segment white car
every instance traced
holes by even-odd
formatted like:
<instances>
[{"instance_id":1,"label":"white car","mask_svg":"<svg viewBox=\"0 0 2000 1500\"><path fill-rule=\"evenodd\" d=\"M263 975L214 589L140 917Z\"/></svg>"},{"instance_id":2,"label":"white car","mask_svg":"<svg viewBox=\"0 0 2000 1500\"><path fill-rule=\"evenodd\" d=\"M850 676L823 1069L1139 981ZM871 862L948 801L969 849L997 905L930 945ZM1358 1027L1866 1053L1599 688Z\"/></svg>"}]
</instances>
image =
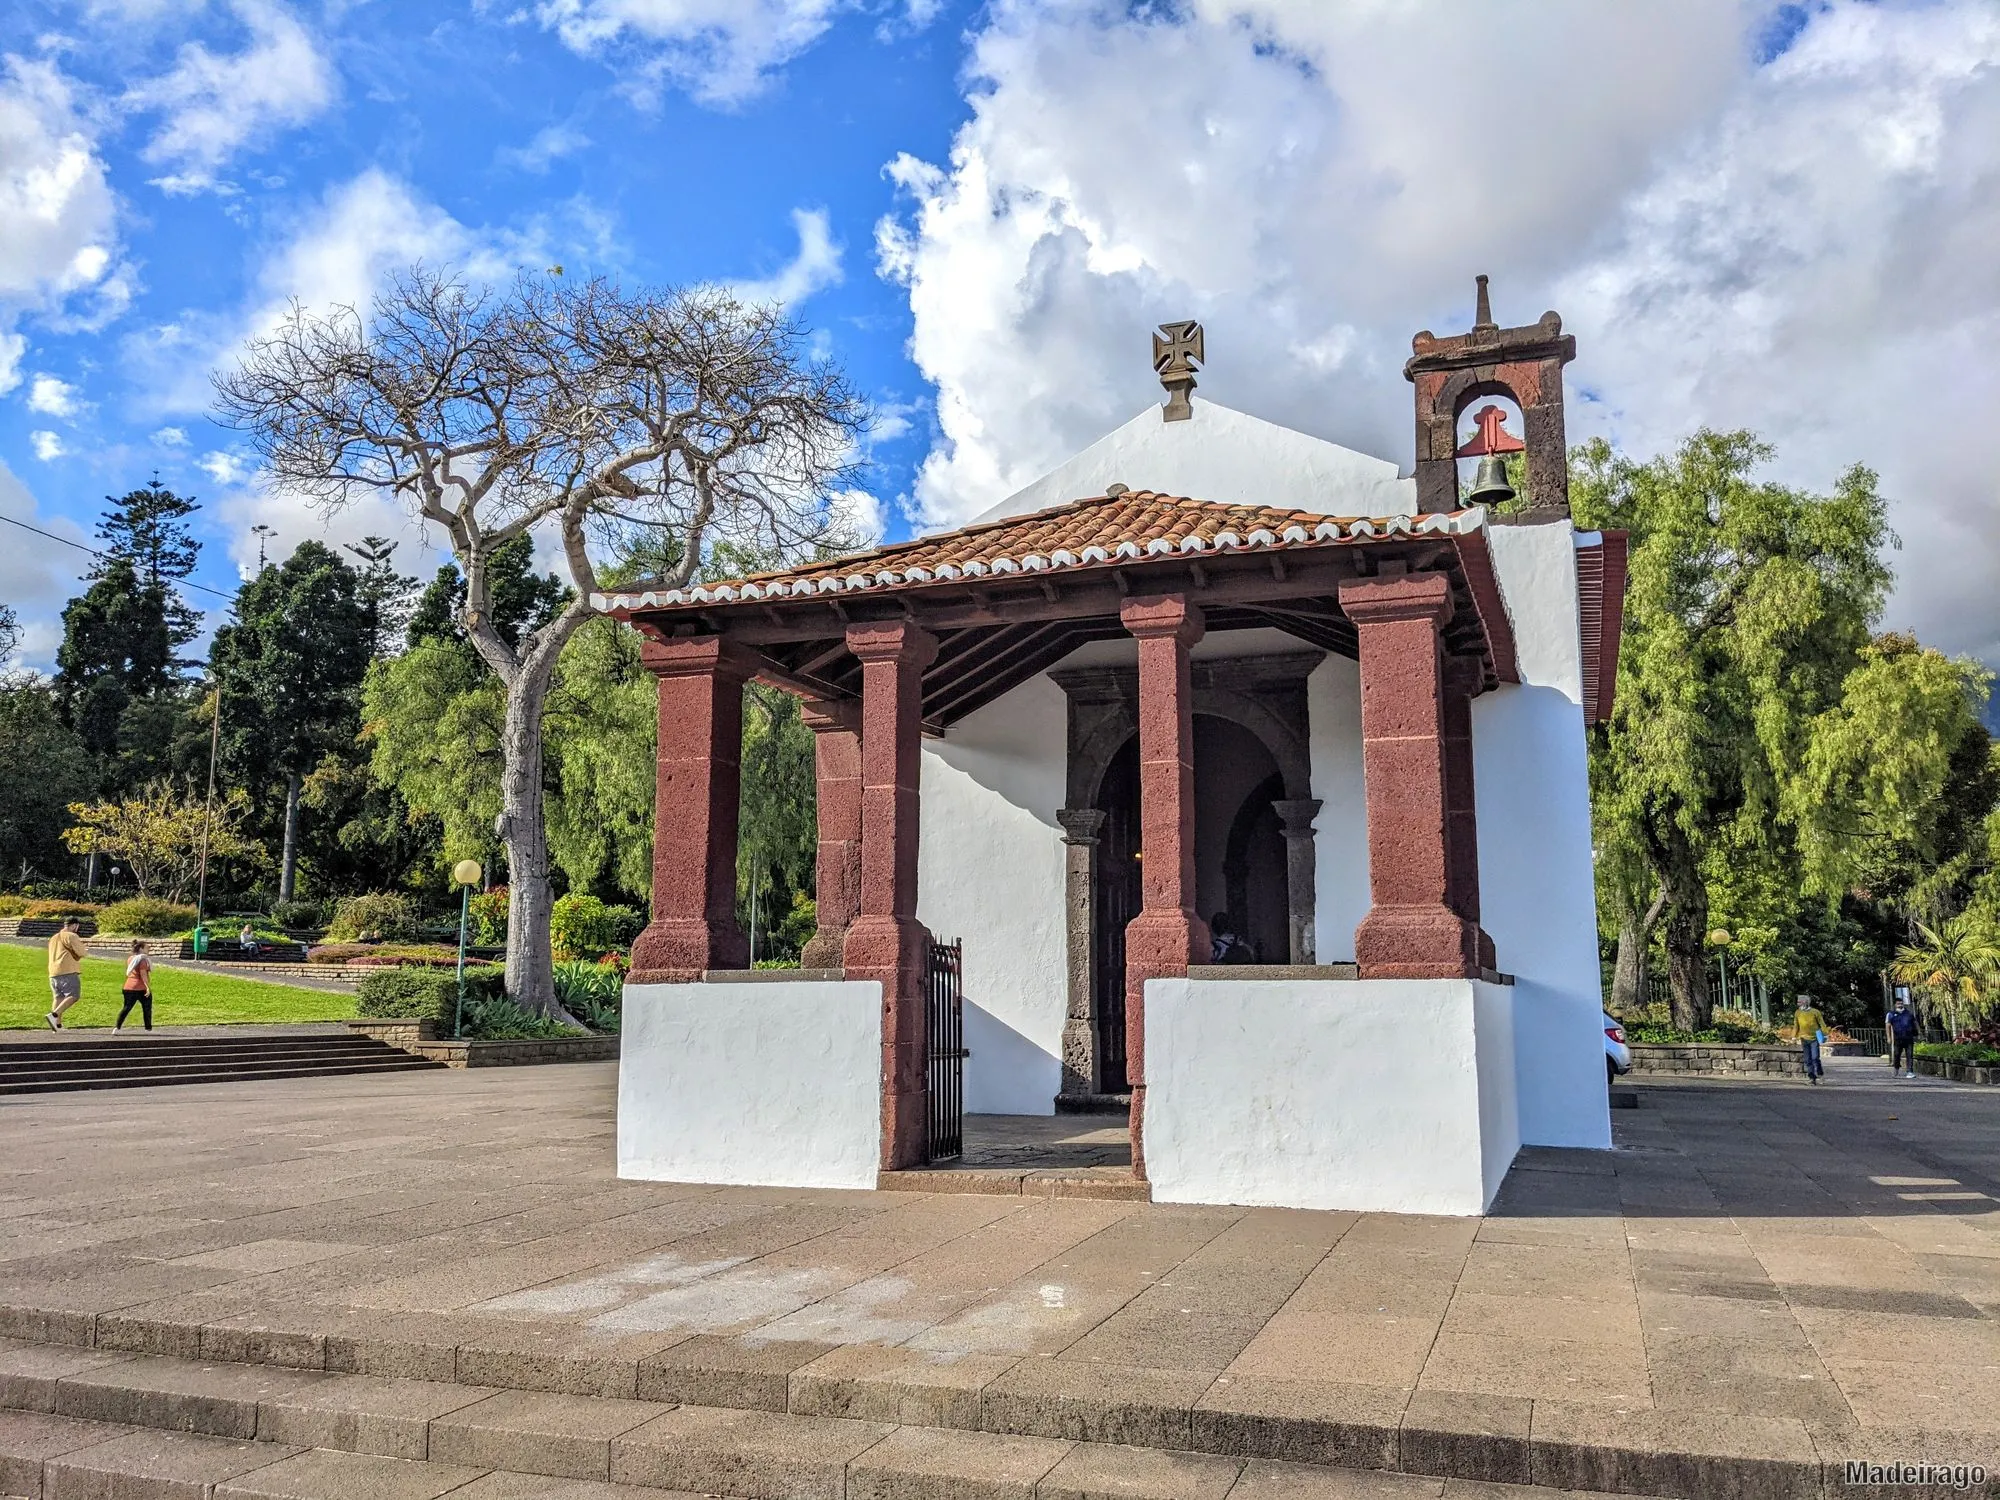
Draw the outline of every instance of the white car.
<instances>
[{"instance_id":1,"label":"white car","mask_svg":"<svg viewBox=\"0 0 2000 1500\"><path fill-rule=\"evenodd\" d=\"M1605 1052L1608 1082L1614 1082L1618 1076L1628 1073L1631 1067L1631 1055L1622 1024L1607 1011L1602 1013Z\"/></svg>"}]
</instances>

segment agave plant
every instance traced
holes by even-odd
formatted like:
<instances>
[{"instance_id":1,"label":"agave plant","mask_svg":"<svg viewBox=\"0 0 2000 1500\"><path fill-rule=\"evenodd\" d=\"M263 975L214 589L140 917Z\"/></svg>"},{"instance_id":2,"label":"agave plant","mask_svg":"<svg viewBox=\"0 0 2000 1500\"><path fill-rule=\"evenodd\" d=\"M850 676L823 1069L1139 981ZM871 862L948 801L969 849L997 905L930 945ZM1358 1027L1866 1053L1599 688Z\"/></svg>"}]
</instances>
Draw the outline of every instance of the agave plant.
<instances>
[{"instance_id":1,"label":"agave plant","mask_svg":"<svg viewBox=\"0 0 2000 1500\"><path fill-rule=\"evenodd\" d=\"M619 1030L623 980L623 972L614 964L571 959L552 966L557 996L564 1008L596 1032L615 1033Z\"/></svg>"}]
</instances>

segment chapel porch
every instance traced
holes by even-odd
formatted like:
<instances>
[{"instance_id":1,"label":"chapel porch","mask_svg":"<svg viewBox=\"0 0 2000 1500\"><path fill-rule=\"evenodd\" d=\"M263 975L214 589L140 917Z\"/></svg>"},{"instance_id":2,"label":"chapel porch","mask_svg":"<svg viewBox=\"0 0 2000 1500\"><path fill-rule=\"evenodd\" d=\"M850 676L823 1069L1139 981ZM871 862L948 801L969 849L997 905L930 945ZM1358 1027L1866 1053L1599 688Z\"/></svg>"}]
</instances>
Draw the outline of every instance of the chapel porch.
<instances>
[{"instance_id":1,"label":"chapel porch","mask_svg":"<svg viewBox=\"0 0 2000 1500\"><path fill-rule=\"evenodd\" d=\"M820 929L805 957L814 980L881 987L881 1169L926 1165L925 931L916 917L921 745L1095 642L1131 641L1131 666L1052 672L1070 701L1070 805L1056 811L1065 847L1070 956L1063 1095L1089 1101L1129 1089L1133 1175L1145 1180L1147 984L1205 969L1213 947L1197 886L1197 718L1252 736L1274 767L1263 801L1282 828L1283 961L1229 973L1231 981L1499 980L1492 942L1479 927L1477 820L1472 777L1471 699L1518 676L1481 510L1367 519L1216 504L1114 488L1111 493L1031 515L772 576L605 601L647 635L644 660L660 681L660 762L653 920L634 949L633 985L704 985L746 968L749 953L733 913L741 686L752 674L801 694L818 739ZM1314 816L1299 720L1285 711L1305 671L1330 652L1359 666L1370 907L1355 935L1353 965L1317 965L1312 947ZM1207 635L1274 635L1293 649L1198 669L1193 650ZM1124 861L1123 908L1106 862Z\"/></svg>"}]
</instances>

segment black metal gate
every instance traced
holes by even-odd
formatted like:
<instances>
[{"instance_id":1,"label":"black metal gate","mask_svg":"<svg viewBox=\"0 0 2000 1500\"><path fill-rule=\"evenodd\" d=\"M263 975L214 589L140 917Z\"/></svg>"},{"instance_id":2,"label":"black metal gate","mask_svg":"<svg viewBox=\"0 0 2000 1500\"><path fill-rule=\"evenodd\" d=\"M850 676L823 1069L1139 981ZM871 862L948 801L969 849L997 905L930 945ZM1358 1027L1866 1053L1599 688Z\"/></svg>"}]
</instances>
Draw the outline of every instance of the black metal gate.
<instances>
[{"instance_id":1,"label":"black metal gate","mask_svg":"<svg viewBox=\"0 0 2000 1500\"><path fill-rule=\"evenodd\" d=\"M964 1045L961 942L930 941L927 951L926 980L928 1036L928 1110L926 1150L929 1161L959 1157L963 1151L964 1061L969 1054Z\"/></svg>"}]
</instances>

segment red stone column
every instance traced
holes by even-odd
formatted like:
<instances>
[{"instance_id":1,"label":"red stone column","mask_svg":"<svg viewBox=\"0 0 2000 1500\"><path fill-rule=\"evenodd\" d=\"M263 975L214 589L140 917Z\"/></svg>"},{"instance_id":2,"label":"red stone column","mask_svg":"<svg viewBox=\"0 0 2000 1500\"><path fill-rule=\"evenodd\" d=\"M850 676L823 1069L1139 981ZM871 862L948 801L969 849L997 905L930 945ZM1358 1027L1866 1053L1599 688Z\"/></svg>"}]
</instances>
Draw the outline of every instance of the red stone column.
<instances>
[{"instance_id":1,"label":"red stone column","mask_svg":"<svg viewBox=\"0 0 2000 1500\"><path fill-rule=\"evenodd\" d=\"M1358 631L1362 702L1362 724L1372 906L1356 931L1356 950L1362 978L1468 977L1479 974L1481 956L1478 925L1451 908L1453 886L1447 818L1445 721L1441 631L1453 611L1449 581L1443 574L1414 574L1355 581L1341 586L1340 605Z\"/></svg>"},{"instance_id":2,"label":"red stone column","mask_svg":"<svg viewBox=\"0 0 2000 1500\"><path fill-rule=\"evenodd\" d=\"M648 640L642 648L642 664L657 677L658 736L651 922L633 944L631 982L694 982L708 969L747 968L750 950L735 915L743 685L756 668L755 656L719 636L662 643Z\"/></svg>"},{"instance_id":3,"label":"red stone column","mask_svg":"<svg viewBox=\"0 0 2000 1500\"><path fill-rule=\"evenodd\" d=\"M883 992L882 1169L894 1171L923 1164L925 1157L927 1038L924 981L927 935L916 919L919 831L921 672L936 655L936 639L911 623L850 626L846 644L862 664L860 796L862 843L859 911L847 930L842 959L848 980L879 980Z\"/></svg>"},{"instance_id":4,"label":"red stone column","mask_svg":"<svg viewBox=\"0 0 2000 1500\"><path fill-rule=\"evenodd\" d=\"M1476 926L1481 919L1471 703L1483 684L1483 668L1475 658L1446 655L1442 674L1441 735L1443 747L1448 858L1448 905L1477 930L1481 968L1496 968L1491 938Z\"/></svg>"},{"instance_id":5,"label":"red stone column","mask_svg":"<svg viewBox=\"0 0 2000 1500\"><path fill-rule=\"evenodd\" d=\"M815 733L816 806L818 835L815 886L817 929L802 954L801 967L808 969L842 968L846 932L859 908L862 851L861 752L857 710L852 704L807 700L803 703L803 720Z\"/></svg>"},{"instance_id":6,"label":"red stone column","mask_svg":"<svg viewBox=\"0 0 2000 1500\"><path fill-rule=\"evenodd\" d=\"M1142 870L1142 908L1126 927L1125 964L1127 1073L1132 1095L1130 1132L1133 1172L1144 1179L1143 1122L1145 1095L1145 984L1148 979L1184 975L1189 965L1208 961L1210 933L1195 909L1194 814L1192 708L1189 650L1204 632L1201 611L1179 595L1127 599L1120 612L1123 625L1138 641L1138 696Z\"/></svg>"}]
</instances>

